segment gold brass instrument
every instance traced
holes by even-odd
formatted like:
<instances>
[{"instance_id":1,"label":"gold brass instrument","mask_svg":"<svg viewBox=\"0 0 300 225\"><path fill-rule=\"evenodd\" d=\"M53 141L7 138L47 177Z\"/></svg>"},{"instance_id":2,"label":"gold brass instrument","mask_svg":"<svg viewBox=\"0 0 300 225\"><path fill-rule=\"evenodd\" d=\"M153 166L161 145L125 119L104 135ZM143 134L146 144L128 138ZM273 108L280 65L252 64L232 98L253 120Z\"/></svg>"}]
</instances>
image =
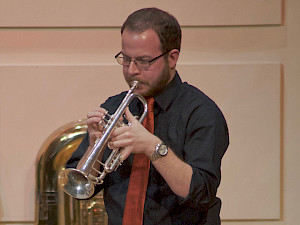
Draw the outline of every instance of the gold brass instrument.
<instances>
[{"instance_id":1,"label":"gold brass instrument","mask_svg":"<svg viewBox=\"0 0 300 225\"><path fill-rule=\"evenodd\" d=\"M104 127L101 137L96 140L94 146L89 150L87 150L75 169L72 168L61 170L58 176L59 185L69 195L78 199L85 199L91 197L93 194L95 189L95 185L102 184L106 175L116 170L121 164L120 156L121 156L119 149L113 149L109 157L105 162L101 162L98 158L103 156L104 151L107 146L110 136L114 129L117 127L125 125L121 120L124 114L126 108L134 98L138 98L143 104L144 110L139 120L140 124L147 115L148 109L147 103L143 96L132 92L138 86L138 81L134 81L132 86L124 98L121 104L113 115L106 115L105 123L104 124L100 122ZM96 169L96 165L100 165L100 169Z\"/></svg>"},{"instance_id":2,"label":"gold brass instrument","mask_svg":"<svg viewBox=\"0 0 300 225\"><path fill-rule=\"evenodd\" d=\"M58 185L57 175L61 169L64 169L66 163L81 142L86 133L87 129L86 120L79 120L63 125L52 133L45 141L41 147L36 160L36 189L35 220L34 225L101 225L108 225L108 220L102 195L102 191L94 197L88 200L80 200L73 198L65 193Z\"/></svg>"}]
</instances>

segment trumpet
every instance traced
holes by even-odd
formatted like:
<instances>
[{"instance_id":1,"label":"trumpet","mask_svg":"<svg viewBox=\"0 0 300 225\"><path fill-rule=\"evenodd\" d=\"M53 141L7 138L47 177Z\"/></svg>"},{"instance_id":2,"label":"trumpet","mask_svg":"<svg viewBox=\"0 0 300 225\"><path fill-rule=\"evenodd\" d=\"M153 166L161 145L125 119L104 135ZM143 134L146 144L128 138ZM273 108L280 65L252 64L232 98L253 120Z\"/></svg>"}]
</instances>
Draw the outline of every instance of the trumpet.
<instances>
[{"instance_id":1,"label":"trumpet","mask_svg":"<svg viewBox=\"0 0 300 225\"><path fill-rule=\"evenodd\" d=\"M141 124L147 114L148 110L147 103L143 96L133 92L138 85L138 81L134 81L133 84L121 103L113 115L106 114L102 122L100 122L103 127L102 137L96 139L94 146L85 152L85 153L77 165L76 169L70 168L61 170L58 174L58 184L67 194L78 199L86 199L92 196L95 190L95 185L102 184L106 175L116 170L122 163L120 149L113 149L105 163L98 159L100 155L101 159L109 141L110 136L114 129L121 126L130 125L120 121L123 116L126 108L134 98L138 98L143 104L144 110L139 120ZM96 165L100 166L99 170Z\"/></svg>"}]
</instances>

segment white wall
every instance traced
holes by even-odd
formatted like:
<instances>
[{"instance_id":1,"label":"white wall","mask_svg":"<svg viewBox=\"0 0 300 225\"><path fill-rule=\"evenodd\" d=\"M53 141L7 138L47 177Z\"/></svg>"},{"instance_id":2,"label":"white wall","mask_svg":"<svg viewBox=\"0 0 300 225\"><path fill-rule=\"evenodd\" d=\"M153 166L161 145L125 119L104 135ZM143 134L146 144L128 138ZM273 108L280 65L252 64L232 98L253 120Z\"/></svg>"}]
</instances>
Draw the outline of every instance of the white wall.
<instances>
[{"instance_id":1,"label":"white wall","mask_svg":"<svg viewBox=\"0 0 300 225\"><path fill-rule=\"evenodd\" d=\"M293 225L299 222L299 168L299 131L300 123L299 114L300 30L300 2L296 0L230 0L224 1L210 0L175 2L166 0L156 4L152 1L136 1L132 4L124 4L122 0L107 3L91 1L40 1L0 0L0 198L0 224L11 223L19 224L34 222L35 170L35 159L44 140L57 128L71 121L84 118L89 110L96 107L109 96L127 89L119 67L113 57L120 49L120 36L119 27L128 14L136 9L153 5L167 10L176 15L183 27L183 37L182 50L178 66L178 70L183 79L200 88L215 100L226 116L229 126L231 138L231 144L224 158L222 168L223 179L218 194L223 198L222 218L224 224L234 224Z\"/></svg>"}]
</instances>

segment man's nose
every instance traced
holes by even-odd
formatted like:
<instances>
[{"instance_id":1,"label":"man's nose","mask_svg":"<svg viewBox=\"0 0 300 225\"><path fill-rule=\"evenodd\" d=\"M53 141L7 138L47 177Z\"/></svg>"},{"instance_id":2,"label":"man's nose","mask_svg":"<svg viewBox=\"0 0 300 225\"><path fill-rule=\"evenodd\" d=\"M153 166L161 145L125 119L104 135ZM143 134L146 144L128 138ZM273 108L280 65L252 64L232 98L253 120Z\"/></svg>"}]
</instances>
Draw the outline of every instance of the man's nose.
<instances>
[{"instance_id":1,"label":"man's nose","mask_svg":"<svg viewBox=\"0 0 300 225\"><path fill-rule=\"evenodd\" d=\"M137 66L134 60L132 60L129 65L128 68L128 73L133 75L139 73L140 71L140 70Z\"/></svg>"}]
</instances>

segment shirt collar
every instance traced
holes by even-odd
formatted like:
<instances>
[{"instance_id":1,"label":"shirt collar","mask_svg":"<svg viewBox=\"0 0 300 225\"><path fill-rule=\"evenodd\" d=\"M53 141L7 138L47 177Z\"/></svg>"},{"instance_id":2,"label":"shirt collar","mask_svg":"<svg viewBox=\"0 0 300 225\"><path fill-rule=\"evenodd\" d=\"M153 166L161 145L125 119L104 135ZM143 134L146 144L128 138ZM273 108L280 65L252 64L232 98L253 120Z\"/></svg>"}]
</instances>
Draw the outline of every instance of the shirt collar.
<instances>
[{"instance_id":1,"label":"shirt collar","mask_svg":"<svg viewBox=\"0 0 300 225\"><path fill-rule=\"evenodd\" d=\"M165 111L167 111L166 110L172 102L179 92L178 91L179 87L182 83L182 81L179 75L176 70L176 73L174 77L168 85L159 92L154 98L156 103Z\"/></svg>"}]
</instances>

